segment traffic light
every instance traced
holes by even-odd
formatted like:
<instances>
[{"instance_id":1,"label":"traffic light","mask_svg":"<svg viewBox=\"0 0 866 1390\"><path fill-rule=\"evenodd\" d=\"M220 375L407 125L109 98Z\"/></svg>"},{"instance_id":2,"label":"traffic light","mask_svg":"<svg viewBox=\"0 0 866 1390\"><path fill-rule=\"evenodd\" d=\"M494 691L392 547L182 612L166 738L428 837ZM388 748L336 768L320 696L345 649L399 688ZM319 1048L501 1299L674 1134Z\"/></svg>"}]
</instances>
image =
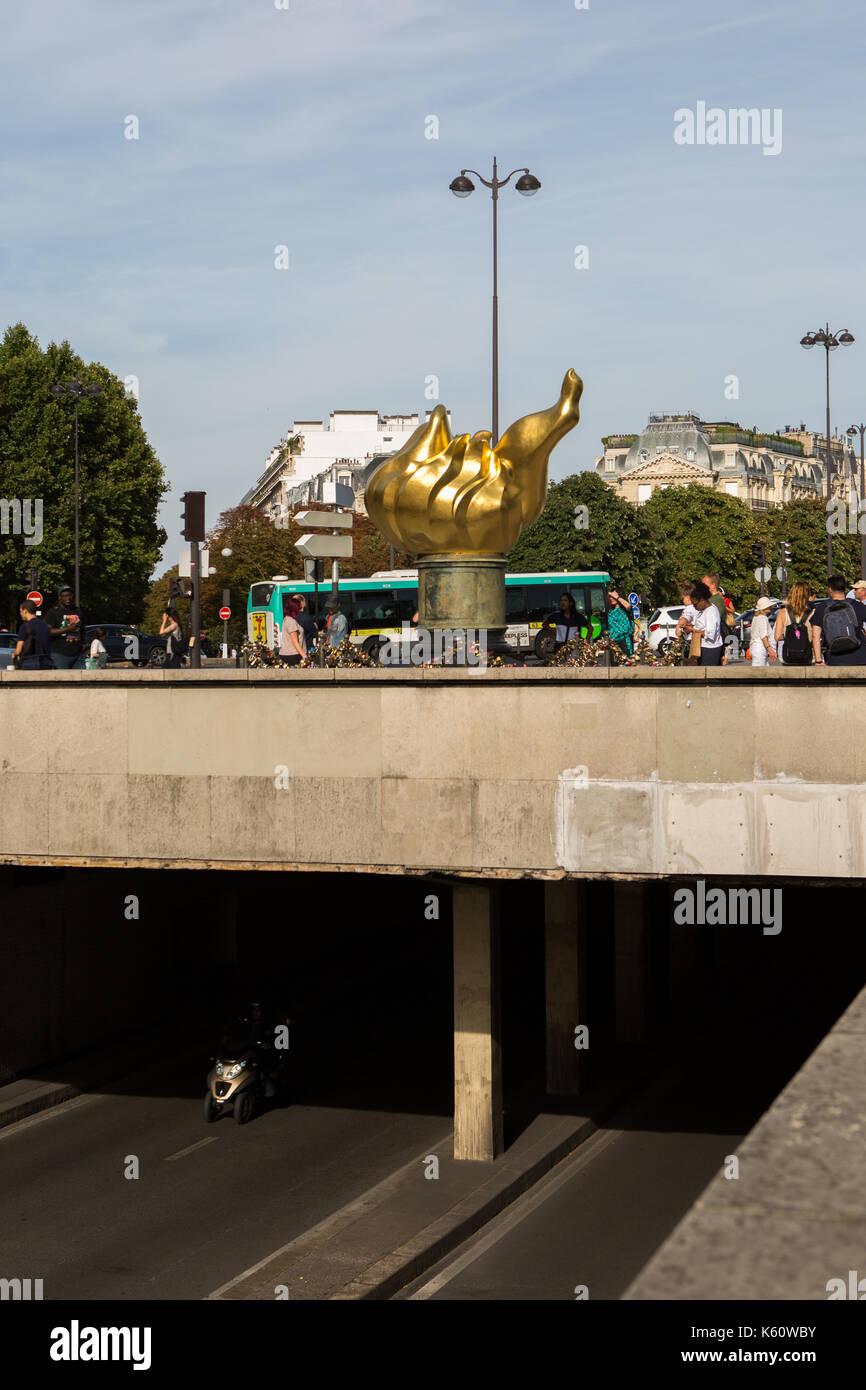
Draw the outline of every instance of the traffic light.
<instances>
[{"instance_id":1,"label":"traffic light","mask_svg":"<svg viewBox=\"0 0 866 1390\"><path fill-rule=\"evenodd\" d=\"M169 602L172 603L180 596L180 587L178 579L175 576L170 579L170 585Z\"/></svg>"},{"instance_id":2,"label":"traffic light","mask_svg":"<svg viewBox=\"0 0 866 1390\"><path fill-rule=\"evenodd\" d=\"M765 565L766 546L764 542L757 542L753 544L753 552L756 563L762 567Z\"/></svg>"},{"instance_id":3,"label":"traffic light","mask_svg":"<svg viewBox=\"0 0 866 1390\"><path fill-rule=\"evenodd\" d=\"M184 505L182 535L185 540L201 542L205 540L205 492L186 492L181 499Z\"/></svg>"},{"instance_id":4,"label":"traffic light","mask_svg":"<svg viewBox=\"0 0 866 1390\"><path fill-rule=\"evenodd\" d=\"M789 566L791 559L791 543L787 542L781 542L781 560L782 566L786 568Z\"/></svg>"}]
</instances>

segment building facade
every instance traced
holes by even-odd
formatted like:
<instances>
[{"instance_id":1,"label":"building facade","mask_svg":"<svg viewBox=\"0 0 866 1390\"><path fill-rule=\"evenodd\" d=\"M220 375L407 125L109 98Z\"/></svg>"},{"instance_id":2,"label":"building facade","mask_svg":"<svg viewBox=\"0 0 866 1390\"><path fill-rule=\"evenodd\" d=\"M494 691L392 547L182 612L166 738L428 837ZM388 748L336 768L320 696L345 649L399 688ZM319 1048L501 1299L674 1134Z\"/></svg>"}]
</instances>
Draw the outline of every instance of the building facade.
<instances>
[{"instance_id":1,"label":"building facade","mask_svg":"<svg viewBox=\"0 0 866 1390\"><path fill-rule=\"evenodd\" d=\"M262 474L242 499L242 504L260 507L276 520L291 513L296 507L322 500L326 483L341 483L353 489L355 496L354 509L364 514L364 473L373 460L398 452L405 445L422 422L419 413L383 416L376 410L337 410L331 413L327 426L322 420L295 420L282 441L271 451Z\"/></svg>"},{"instance_id":2,"label":"building facade","mask_svg":"<svg viewBox=\"0 0 866 1390\"><path fill-rule=\"evenodd\" d=\"M638 506L646 502L656 489L696 483L744 500L753 511L763 511L801 497L824 499L827 495L827 437L808 430L804 424L766 435L732 421L705 422L693 411L679 414L652 414L640 435L609 435L603 440L605 452L595 463L597 474L626 500ZM860 497L859 461L845 436L834 435L830 442L831 494L847 500Z\"/></svg>"}]
</instances>

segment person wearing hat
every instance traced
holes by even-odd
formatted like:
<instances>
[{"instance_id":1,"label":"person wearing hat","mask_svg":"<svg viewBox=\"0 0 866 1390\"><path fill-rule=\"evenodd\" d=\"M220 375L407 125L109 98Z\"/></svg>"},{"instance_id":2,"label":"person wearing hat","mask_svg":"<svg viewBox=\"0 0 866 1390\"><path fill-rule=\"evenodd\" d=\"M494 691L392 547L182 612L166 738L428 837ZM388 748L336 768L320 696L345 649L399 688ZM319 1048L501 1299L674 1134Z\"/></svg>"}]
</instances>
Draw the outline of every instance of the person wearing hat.
<instances>
[{"instance_id":1,"label":"person wearing hat","mask_svg":"<svg viewBox=\"0 0 866 1390\"><path fill-rule=\"evenodd\" d=\"M51 655L56 669L66 669L84 665L84 641L86 624L83 613L73 603L72 588L67 584L62 584L58 591L58 603L44 614L44 618L51 631Z\"/></svg>"},{"instance_id":2,"label":"person wearing hat","mask_svg":"<svg viewBox=\"0 0 866 1390\"><path fill-rule=\"evenodd\" d=\"M339 647L348 634L348 620L341 610L339 595L333 592L325 602L325 608L328 614L326 626L327 640L327 646L334 648Z\"/></svg>"},{"instance_id":3,"label":"person wearing hat","mask_svg":"<svg viewBox=\"0 0 866 1390\"><path fill-rule=\"evenodd\" d=\"M766 596L758 598L751 626L749 651L752 667L766 666L777 659L776 651L771 644L771 629L767 614L774 606L773 600Z\"/></svg>"}]
</instances>

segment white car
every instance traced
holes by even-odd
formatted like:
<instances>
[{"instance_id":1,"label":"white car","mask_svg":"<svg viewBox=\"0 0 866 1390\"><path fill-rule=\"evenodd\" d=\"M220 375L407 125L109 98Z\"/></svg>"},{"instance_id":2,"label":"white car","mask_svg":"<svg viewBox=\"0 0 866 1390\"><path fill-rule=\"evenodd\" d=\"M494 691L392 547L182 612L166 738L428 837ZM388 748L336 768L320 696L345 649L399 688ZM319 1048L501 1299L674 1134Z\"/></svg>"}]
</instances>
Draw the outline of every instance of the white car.
<instances>
[{"instance_id":1,"label":"white car","mask_svg":"<svg viewBox=\"0 0 866 1390\"><path fill-rule=\"evenodd\" d=\"M677 623L683 612L683 604L675 606L666 606L655 610L649 619L647 627L647 637L652 650L664 655L671 640L675 637Z\"/></svg>"}]
</instances>

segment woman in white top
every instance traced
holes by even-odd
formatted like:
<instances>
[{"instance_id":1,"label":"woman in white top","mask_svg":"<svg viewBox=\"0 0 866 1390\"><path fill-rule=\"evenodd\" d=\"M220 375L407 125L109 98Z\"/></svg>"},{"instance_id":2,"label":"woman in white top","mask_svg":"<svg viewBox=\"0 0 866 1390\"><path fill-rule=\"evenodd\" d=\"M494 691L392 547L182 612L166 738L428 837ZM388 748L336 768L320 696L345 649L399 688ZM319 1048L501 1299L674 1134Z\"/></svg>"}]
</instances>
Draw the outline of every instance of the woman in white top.
<instances>
[{"instance_id":1,"label":"woman in white top","mask_svg":"<svg viewBox=\"0 0 866 1390\"><path fill-rule=\"evenodd\" d=\"M770 623L766 613L773 607L773 602L769 597L763 596L758 600L751 626L749 653L752 667L766 666L777 659L776 651L773 644Z\"/></svg>"},{"instance_id":2,"label":"woman in white top","mask_svg":"<svg viewBox=\"0 0 866 1390\"><path fill-rule=\"evenodd\" d=\"M701 644L700 665L705 666L721 666L724 653L724 646L721 630L721 619L719 610L712 602L709 588L701 582L693 584L692 604L698 611L698 617L692 622L685 625L687 630L701 633Z\"/></svg>"},{"instance_id":3,"label":"woman in white top","mask_svg":"<svg viewBox=\"0 0 866 1390\"><path fill-rule=\"evenodd\" d=\"M107 635L105 627L98 627L91 642L88 657L85 664L88 669L105 669L107 665L107 651L101 639Z\"/></svg>"},{"instance_id":4,"label":"woman in white top","mask_svg":"<svg viewBox=\"0 0 866 1390\"><path fill-rule=\"evenodd\" d=\"M294 666L299 665L302 659L307 654L305 638L302 626L297 622L299 607L295 599L289 599L285 606L283 622L281 628L279 653L281 664Z\"/></svg>"}]
</instances>

